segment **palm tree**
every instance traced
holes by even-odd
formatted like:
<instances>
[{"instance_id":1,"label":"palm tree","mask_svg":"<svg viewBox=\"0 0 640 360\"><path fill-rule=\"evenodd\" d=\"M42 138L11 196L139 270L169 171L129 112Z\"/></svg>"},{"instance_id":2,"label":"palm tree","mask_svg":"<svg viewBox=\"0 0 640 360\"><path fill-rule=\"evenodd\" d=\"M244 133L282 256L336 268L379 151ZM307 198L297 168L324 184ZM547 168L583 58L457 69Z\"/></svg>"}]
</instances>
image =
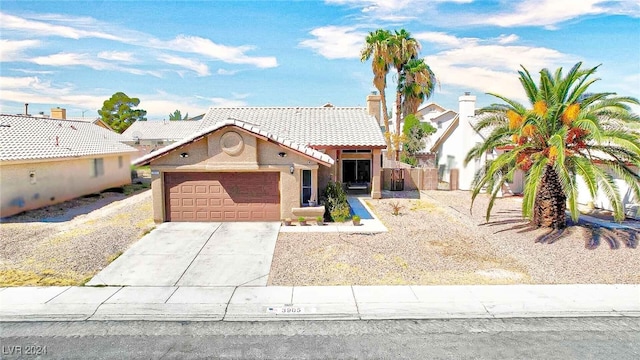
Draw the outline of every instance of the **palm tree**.
<instances>
[{"instance_id":1,"label":"palm tree","mask_svg":"<svg viewBox=\"0 0 640 360\"><path fill-rule=\"evenodd\" d=\"M372 69L374 76L373 84L379 92L381 96L382 107L382 111L385 129L385 139L387 143L387 148L391 149L389 129L389 116L386 101L386 78L389 71L389 64L391 61L389 47L390 40L392 35L388 30L379 29L374 32L370 32L365 41L365 45L361 52L361 61L363 62L372 58Z\"/></svg>"},{"instance_id":2,"label":"palm tree","mask_svg":"<svg viewBox=\"0 0 640 360\"><path fill-rule=\"evenodd\" d=\"M588 87L598 80L591 77L599 67L581 70L582 63L576 63L564 77L561 67L553 74L547 69L540 70L540 80L538 86L524 66L519 72L520 80L530 103L529 109L519 102L497 94L489 94L502 100L505 104L493 104L480 110L483 117L476 126L476 130L492 129L484 142L471 149L465 160L465 164L495 149L510 148L490 162L477 174L472 195L473 201L484 187L491 195L486 217L488 221L494 201L503 184L511 178L517 169L525 170L526 176L522 209L523 216L530 219L535 226L562 228L566 226L565 215L568 206L573 220L577 221L579 214L577 206L577 176L583 180L591 196L595 198L598 191L602 191L613 206L614 218L618 221L624 219L623 204L612 173L628 183L636 197L640 200L640 176L636 173L640 163L640 137L629 129L629 125L638 123L640 118L630 111L629 104L640 104L636 98L618 96L614 93L587 93Z\"/></svg>"},{"instance_id":3,"label":"palm tree","mask_svg":"<svg viewBox=\"0 0 640 360\"><path fill-rule=\"evenodd\" d=\"M400 125L402 118L402 102L403 88L401 84L404 77L406 80L405 67L410 60L417 59L421 46L417 40L411 36L409 32L404 29L400 29L395 31L390 41L389 49L391 57L391 65L394 66L397 72L396 109L395 138L394 136L395 161L399 160L400 152L400 142L401 138Z\"/></svg>"},{"instance_id":4,"label":"palm tree","mask_svg":"<svg viewBox=\"0 0 640 360\"><path fill-rule=\"evenodd\" d=\"M432 95L437 80L435 75L430 68L424 61L424 59L412 59L407 62L403 69L403 75L399 84L402 95L401 113L403 118L411 114L415 114L422 103Z\"/></svg>"}]
</instances>

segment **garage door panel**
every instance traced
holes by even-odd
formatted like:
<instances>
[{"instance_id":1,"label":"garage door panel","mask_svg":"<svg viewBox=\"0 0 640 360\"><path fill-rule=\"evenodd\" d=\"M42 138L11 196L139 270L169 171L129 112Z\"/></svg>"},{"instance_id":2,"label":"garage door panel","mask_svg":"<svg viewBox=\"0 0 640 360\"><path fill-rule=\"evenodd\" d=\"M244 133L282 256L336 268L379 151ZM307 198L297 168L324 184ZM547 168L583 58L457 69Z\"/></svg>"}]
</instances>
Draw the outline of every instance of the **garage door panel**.
<instances>
[{"instance_id":1,"label":"garage door panel","mask_svg":"<svg viewBox=\"0 0 640 360\"><path fill-rule=\"evenodd\" d=\"M196 206L201 207L206 207L208 203L208 199L204 198L200 198L196 199Z\"/></svg>"},{"instance_id":2,"label":"garage door panel","mask_svg":"<svg viewBox=\"0 0 640 360\"><path fill-rule=\"evenodd\" d=\"M257 172L255 173L165 173L165 192L167 199L167 221L278 221L280 216L279 173L271 172Z\"/></svg>"}]
</instances>

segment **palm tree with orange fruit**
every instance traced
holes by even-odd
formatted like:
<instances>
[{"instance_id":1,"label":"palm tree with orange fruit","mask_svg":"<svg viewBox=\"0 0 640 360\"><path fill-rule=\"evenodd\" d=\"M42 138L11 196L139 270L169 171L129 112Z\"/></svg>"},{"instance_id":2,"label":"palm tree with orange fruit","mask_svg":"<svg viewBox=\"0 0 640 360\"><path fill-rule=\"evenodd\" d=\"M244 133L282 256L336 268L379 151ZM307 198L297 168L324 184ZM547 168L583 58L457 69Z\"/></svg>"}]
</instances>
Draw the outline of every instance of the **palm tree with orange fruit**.
<instances>
[{"instance_id":1,"label":"palm tree with orange fruit","mask_svg":"<svg viewBox=\"0 0 640 360\"><path fill-rule=\"evenodd\" d=\"M486 214L488 221L494 201L505 182L509 181L517 170L525 171L525 181L522 211L524 217L531 219L533 225L556 228L565 228L567 205L574 221L578 220L578 178L582 179L593 199L601 191L609 199L614 211L614 217L618 222L624 219L624 207L613 174L628 184L636 199L640 199L640 137L628 126L640 123L640 118L630 110L629 104L640 104L636 98L618 96L614 93L587 93L588 88L599 79L591 77L599 67L581 69L582 63L576 63L565 76L561 67L552 74L547 68L540 71L540 79L537 85L525 67L519 72L520 81L526 93L530 107L498 94L489 94L500 99L505 103L491 105L480 110L481 116L475 130L491 130L484 142L472 148L465 159L467 163L497 149L509 149L488 163L476 176L472 197L473 201L484 188L492 195Z\"/></svg>"}]
</instances>

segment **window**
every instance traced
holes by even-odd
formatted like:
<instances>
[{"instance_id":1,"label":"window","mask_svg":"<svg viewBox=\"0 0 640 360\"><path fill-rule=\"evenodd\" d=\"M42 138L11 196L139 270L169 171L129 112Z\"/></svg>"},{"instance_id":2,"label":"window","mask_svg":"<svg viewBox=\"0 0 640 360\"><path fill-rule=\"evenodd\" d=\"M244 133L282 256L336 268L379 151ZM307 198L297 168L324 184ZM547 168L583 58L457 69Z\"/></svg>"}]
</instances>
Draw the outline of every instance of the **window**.
<instances>
[{"instance_id":1,"label":"window","mask_svg":"<svg viewBox=\"0 0 640 360\"><path fill-rule=\"evenodd\" d=\"M302 204L304 205L308 204L308 201L311 200L312 186L312 179L311 170L302 170L302 187L301 196Z\"/></svg>"},{"instance_id":2,"label":"window","mask_svg":"<svg viewBox=\"0 0 640 360\"><path fill-rule=\"evenodd\" d=\"M97 159L93 159L93 176L96 177L104 175L104 162L102 158L95 158Z\"/></svg>"},{"instance_id":3,"label":"window","mask_svg":"<svg viewBox=\"0 0 640 360\"><path fill-rule=\"evenodd\" d=\"M371 153L371 149L346 149L341 152L345 153Z\"/></svg>"},{"instance_id":4,"label":"window","mask_svg":"<svg viewBox=\"0 0 640 360\"><path fill-rule=\"evenodd\" d=\"M358 159L354 160L350 159L342 160L342 168L343 172L342 177L343 183L366 183L370 182L371 178L371 160L362 160Z\"/></svg>"},{"instance_id":5,"label":"window","mask_svg":"<svg viewBox=\"0 0 640 360\"><path fill-rule=\"evenodd\" d=\"M123 167L123 156L119 156L118 159L118 167L121 168Z\"/></svg>"}]
</instances>

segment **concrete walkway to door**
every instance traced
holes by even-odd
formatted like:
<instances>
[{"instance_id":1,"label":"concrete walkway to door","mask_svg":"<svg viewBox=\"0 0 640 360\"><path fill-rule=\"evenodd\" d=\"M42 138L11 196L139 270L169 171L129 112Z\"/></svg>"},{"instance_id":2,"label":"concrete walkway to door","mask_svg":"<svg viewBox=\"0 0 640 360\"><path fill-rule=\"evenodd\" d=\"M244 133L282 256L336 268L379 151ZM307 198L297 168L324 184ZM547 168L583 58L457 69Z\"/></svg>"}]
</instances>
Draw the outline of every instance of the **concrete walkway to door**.
<instances>
[{"instance_id":1,"label":"concrete walkway to door","mask_svg":"<svg viewBox=\"0 0 640 360\"><path fill-rule=\"evenodd\" d=\"M271 222L258 222L256 223L164 223L145 236L112 263L92 278L86 285L134 286L266 286L279 229L281 223Z\"/></svg>"}]
</instances>

